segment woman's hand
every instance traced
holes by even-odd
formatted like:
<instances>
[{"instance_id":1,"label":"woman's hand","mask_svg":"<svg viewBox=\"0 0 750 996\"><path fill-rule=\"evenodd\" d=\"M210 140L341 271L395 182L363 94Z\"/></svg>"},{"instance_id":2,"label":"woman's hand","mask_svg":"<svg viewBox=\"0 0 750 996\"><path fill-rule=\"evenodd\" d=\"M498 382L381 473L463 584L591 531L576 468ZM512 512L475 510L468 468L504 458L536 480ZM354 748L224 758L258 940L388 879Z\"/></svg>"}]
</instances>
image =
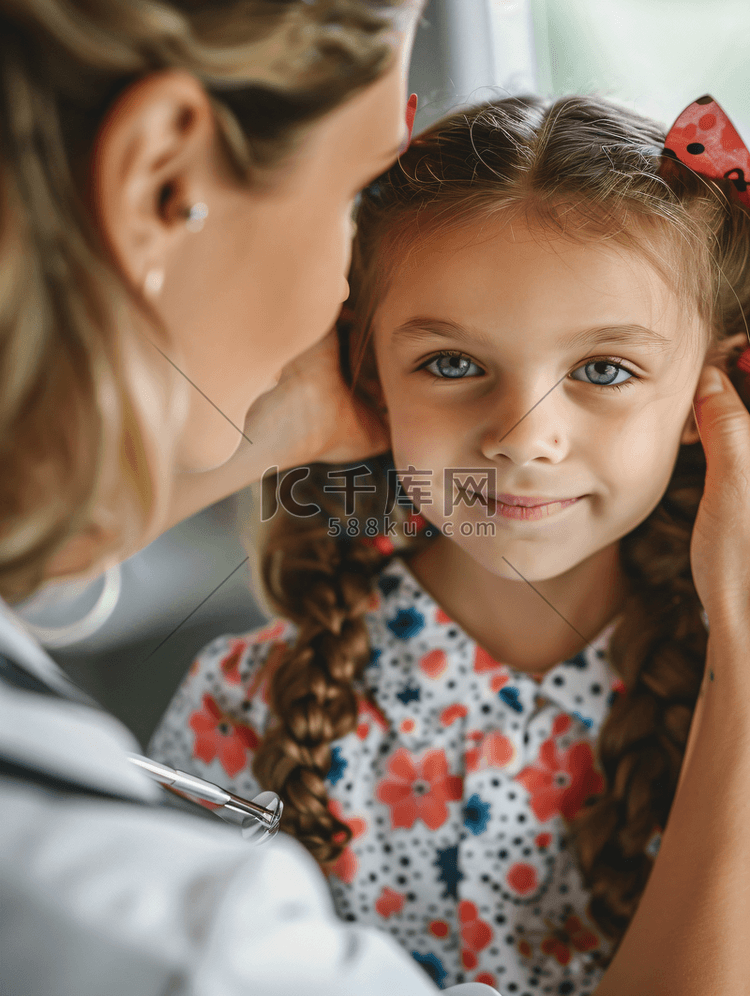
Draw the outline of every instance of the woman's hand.
<instances>
[{"instance_id":1,"label":"woman's hand","mask_svg":"<svg viewBox=\"0 0 750 996\"><path fill-rule=\"evenodd\" d=\"M245 434L255 446L272 455L272 462L282 469L314 462L343 463L364 459L387 450L390 442L386 428L372 411L355 399L345 383L340 369L338 337L335 329L323 339L285 367L276 387L259 398L250 408L244 427Z\"/></svg>"},{"instance_id":2,"label":"woman's hand","mask_svg":"<svg viewBox=\"0 0 750 996\"><path fill-rule=\"evenodd\" d=\"M750 414L726 375L715 367L707 366L702 373L695 395L694 411L707 462L705 488L693 529L690 552L692 572L696 590L707 614L712 631L717 623L731 627L742 625L750 616ZM718 378L718 393L709 393L714 375Z\"/></svg>"},{"instance_id":3,"label":"woman's hand","mask_svg":"<svg viewBox=\"0 0 750 996\"><path fill-rule=\"evenodd\" d=\"M155 523L134 548L121 551L119 559L130 556L168 529L205 508L259 481L270 467L282 470L315 462L342 463L355 462L385 451L390 447L389 434L377 415L354 398L345 383L340 369L338 339L335 330L285 367L276 387L260 396L249 410L244 426L244 437L232 458L221 466L201 473L176 473L169 506L163 519Z\"/></svg>"}]
</instances>

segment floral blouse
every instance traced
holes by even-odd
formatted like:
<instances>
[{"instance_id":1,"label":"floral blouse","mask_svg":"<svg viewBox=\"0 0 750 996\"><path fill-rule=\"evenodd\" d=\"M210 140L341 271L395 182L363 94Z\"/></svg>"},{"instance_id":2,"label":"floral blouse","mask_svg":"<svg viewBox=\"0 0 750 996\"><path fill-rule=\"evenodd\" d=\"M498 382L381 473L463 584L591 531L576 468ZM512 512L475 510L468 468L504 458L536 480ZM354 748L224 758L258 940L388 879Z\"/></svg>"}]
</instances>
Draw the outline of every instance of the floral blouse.
<instances>
[{"instance_id":1,"label":"floral blouse","mask_svg":"<svg viewBox=\"0 0 750 996\"><path fill-rule=\"evenodd\" d=\"M329 883L339 915L391 932L442 989L464 981L486 982L508 996L593 993L602 974L599 959L610 947L585 914L588 898L566 838L566 823L603 784L593 756L598 732L615 697L625 689L606 657L614 621L583 651L537 679L494 660L452 621L418 583L398 557L383 569L366 619L371 639L371 658L358 689L360 704L357 729L334 743L328 781L331 810L350 827L354 836L329 873ZM251 797L261 791L251 772L251 760L269 721L266 682L260 680L260 665L268 659L270 668L296 636L293 624L278 620L251 635L219 637L202 650L172 701L150 745L150 756Z\"/></svg>"}]
</instances>

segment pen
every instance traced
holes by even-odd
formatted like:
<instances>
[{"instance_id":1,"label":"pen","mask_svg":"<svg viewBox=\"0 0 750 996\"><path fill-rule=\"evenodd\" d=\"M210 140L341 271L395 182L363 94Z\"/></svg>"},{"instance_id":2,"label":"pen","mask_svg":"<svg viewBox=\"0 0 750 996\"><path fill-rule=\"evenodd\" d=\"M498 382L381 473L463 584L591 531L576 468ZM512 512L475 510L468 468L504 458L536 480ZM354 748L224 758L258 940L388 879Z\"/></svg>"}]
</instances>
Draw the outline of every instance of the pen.
<instances>
[{"instance_id":1,"label":"pen","mask_svg":"<svg viewBox=\"0 0 750 996\"><path fill-rule=\"evenodd\" d=\"M129 754L129 760L164 787L213 804L216 808L211 811L228 822L239 826L244 839L261 843L275 835L278 830L283 810L283 803L275 793L266 791L261 793L251 801L241 798L215 784L141 755Z\"/></svg>"}]
</instances>

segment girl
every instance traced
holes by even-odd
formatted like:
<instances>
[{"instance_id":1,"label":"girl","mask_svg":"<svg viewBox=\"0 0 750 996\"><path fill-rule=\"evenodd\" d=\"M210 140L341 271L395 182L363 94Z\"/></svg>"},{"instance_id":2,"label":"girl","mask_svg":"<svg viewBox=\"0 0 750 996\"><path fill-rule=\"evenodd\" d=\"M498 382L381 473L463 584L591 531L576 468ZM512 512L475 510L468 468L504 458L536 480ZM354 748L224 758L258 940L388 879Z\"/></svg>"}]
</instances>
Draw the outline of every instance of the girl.
<instances>
[{"instance_id":1,"label":"girl","mask_svg":"<svg viewBox=\"0 0 750 996\"><path fill-rule=\"evenodd\" d=\"M258 633L216 640L199 655L150 744L151 755L252 795L261 786L283 796L286 826L326 869L338 910L344 918L379 924L397 937L441 987L471 978L514 994L592 994L639 905L670 811L702 676L707 639L690 567L690 543L706 470L691 406L701 368L712 359L726 366L745 403L748 398L738 365L750 299L750 219L730 180L708 181L661 154L665 136L653 123L601 100L574 98L552 104L514 97L449 117L415 140L396 166L366 191L360 207L353 273L353 318L341 336L358 395L388 416L393 458L331 472L320 466L292 492L288 478L265 545L262 578L280 617Z\"/></svg>"}]
</instances>

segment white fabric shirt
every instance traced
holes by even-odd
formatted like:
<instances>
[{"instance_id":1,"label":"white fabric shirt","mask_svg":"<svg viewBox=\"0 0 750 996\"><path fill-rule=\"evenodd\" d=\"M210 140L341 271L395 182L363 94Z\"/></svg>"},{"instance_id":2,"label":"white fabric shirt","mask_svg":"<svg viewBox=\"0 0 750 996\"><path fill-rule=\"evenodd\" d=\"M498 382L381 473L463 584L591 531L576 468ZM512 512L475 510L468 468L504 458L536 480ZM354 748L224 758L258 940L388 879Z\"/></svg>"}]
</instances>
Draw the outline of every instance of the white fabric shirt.
<instances>
[{"instance_id":1,"label":"white fabric shirt","mask_svg":"<svg viewBox=\"0 0 750 996\"><path fill-rule=\"evenodd\" d=\"M126 728L80 693L28 634L12 611L0 600L0 654L67 698L53 697L0 684L0 844L0 991L5 996L252 996L423 996L438 992L422 970L386 935L337 920L324 879L307 851L283 834L260 848L247 844L230 826L155 806L161 791L126 758L140 748ZM81 792L52 790L9 774L14 763L81 787ZM452 996L492 996L494 989L475 985L454 987ZM126 797L122 800L86 796L87 789Z\"/></svg>"}]
</instances>

